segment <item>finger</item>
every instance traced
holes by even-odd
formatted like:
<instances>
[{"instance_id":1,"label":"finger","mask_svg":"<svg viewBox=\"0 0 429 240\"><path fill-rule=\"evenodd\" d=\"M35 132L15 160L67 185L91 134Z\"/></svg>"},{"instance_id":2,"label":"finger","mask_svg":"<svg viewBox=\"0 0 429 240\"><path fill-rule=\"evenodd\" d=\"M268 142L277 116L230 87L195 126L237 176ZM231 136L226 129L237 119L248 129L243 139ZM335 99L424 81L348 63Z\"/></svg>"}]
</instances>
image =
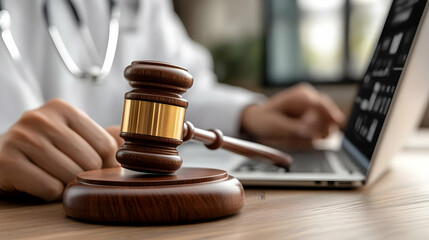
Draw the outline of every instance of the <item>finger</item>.
<instances>
[{"instance_id":1,"label":"finger","mask_svg":"<svg viewBox=\"0 0 429 240\"><path fill-rule=\"evenodd\" d=\"M112 126L108 127L105 129L115 140L117 144L117 150L122 146L125 141L120 136L121 129L119 125L115 125L117 126ZM114 159L109 158L109 159L103 162L103 168L116 167L120 166L119 162L116 160L116 156Z\"/></svg>"},{"instance_id":2,"label":"finger","mask_svg":"<svg viewBox=\"0 0 429 240\"><path fill-rule=\"evenodd\" d=\"M66 155L73 161L81 167L84 171L99 169L103 166L103 161L101 157L89 143L78 134L71 129L64 125L64 128L59 131L49 134L49 137L54 145L62 152Z\"/></svg>"},{"instance_id":3,"label":"finger","mask_svg":"<svg viewBox=\"0 0 429 240\"><path fill-rule=\"evenodd\" d=\"M105 129L116 141L118 145L118 148L120 148L124 142L124 139L120 137L120 134L121 130L119 125L115 125L117 126L110 126Z\"/></svg>"},{"instance_id":4,"label":"finger","mask_svg":"<svg viewBox=\"0 0 429 240\"><path fill-rule=\"evenodd\" d=\"M320 101L315 102L315 106L320 110L331 120L335 123L340 126L344 123L345 117L344 115L334 102L333 102L331 98L325 95L321 95L320 100Z\"/></svg>"},{"instance_id":5,"label":"finger","mask_svg":"<svg viewBox=\"0 0 429 240\"><path fill-rule=\"evenodd\" d=\"M329 133L329 130L332 124L332 121L325 116L318 113L317 111L313 110L309 110L301 119L310 130L311 135L313 139L322 138L326 137Z\"/></svg>"},{"instance_id":6,"label":"finger","mask_svg":"<svg viewBox=\"0 0 429 240\"><path fill-rule=\"evenodd\" d=\"M58 179L63 183L66 184L75 178L77 174L83 171L81 167L67 156L56 148L53 144L44 138L32 139L32 136L37 136L39 135L29 134L26 140L16 144L16 149L20 151L26 158L45 171L54 177Z\"/></svg>"},{"instance_id":7,"label":"finger","mask_svg":"<svg viewBox=\"0 0 429 240\"><path fill-rule=\"evenodd\" d=\"M323 140L323 138L327 138L330 134L331 128L330 126L327 126L320 129L320 136Z\"/></svg>"},{"instance_id":8,"label":"finger","mask_svg":"<svg viewBox=\"0 0 429 240\"><path fill-rule=\"evenodd\" d=\"M70 123L70 127L76 132L84 139L88 142L99 155L103 160L103 162L110 163L115 161L115 156L117 149L117 143L113 137L109 134L100 126L87 116L83 115L79 120L75 119L71 119Z\"/></svg>"},{"instance_id":9,"label":"finger","mask_svg":"<svg viewBox=\"0 0 429 240\"><path fill-rule=\"evenodd\" d=\"M298 118L301 116L312 107L313 103L317 101L319 97L319 93L309 84L300 84L295 86L280 93L273 97L271 102L269 102L271 106L282 111L286 114L293 117Z\"/></svg>"},{"instance_id":10,"label":"finger","mask_svg":"<svg viewBox=\"0 0 429 240\"><path fill-rule=\"evenodd\" d=\"M266 136L269 136L273 138L290 138L312 139L312 133L310 129L301 119L291 118L286 116L281 113L270 113L270 119L268 119L266 127L267 127L267 132Z\"/></svg>"},{"instance_id":11,"label":"finger","mask_svg":"<svg viewBox=\"0 0 429 240\"><path fill-rule=\"evenodd\" d=\"M60 100L57 100L50 104L57 104L56 108L62 111L62 116L65 116L67 122L70 128L83 138L97 153L103 160L103 164L105 163L109 165L116 162L115 156L117 149L117 144L114 138L105 130L89 117L86 113Z\"/></svg>"},{"instance_id":12,"label":"finger","mask_svg":"<svg viewBox=\"0 0 429 240\"><path fill-rule=\"evenodd\" d=\"M61 198L64 188L63 183L40 168L28 161L25 156L21 153L16 152L13 158L9 161L13 161L13 167L8 169L10 170L6 177L7 182L11 185L11 188L21 192L25 192L48 201L52 201Z\"/></svg>"},{"instance_id":13,"label":"finger","mask_svg":"<svg viewBox=\"0 0 429 240\"><path fill-rule=\"evenodd\" d=\"M298 118L304 114L309 110L314 108L319 110L322 114L328 116L329 120L339 125L343 124L345 118L343 114L329 96L325 94L320 94L315 88L308 84L300 84L279 94L274 97L271 102L271 106L275 108L280 109L284 112L290 116Z\"/></svg>"}]
</instances>

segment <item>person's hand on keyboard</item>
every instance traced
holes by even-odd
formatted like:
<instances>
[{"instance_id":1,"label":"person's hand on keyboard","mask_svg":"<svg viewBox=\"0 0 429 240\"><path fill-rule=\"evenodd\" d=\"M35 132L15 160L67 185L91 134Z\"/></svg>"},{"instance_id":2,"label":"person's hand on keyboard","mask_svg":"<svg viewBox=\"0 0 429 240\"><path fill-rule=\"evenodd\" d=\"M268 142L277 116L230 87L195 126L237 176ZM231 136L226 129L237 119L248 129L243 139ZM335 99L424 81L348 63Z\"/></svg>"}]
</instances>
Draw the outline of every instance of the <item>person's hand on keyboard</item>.
<instances>
[{"instance_id":1,"label":"person's hand on keyboard","mask_svg":"<svg viewBox=\"0 0 429 240\"><path fill-rule=\"evenodd\" d=\"M241 126L244 133L254 137L259 141L267 144L276 146L279 145L293 148L295 147L310 146L314 140L318 139L325 138L336 128L342 125L344 120L344 115L329 97L316 91L310 84L301 84L284 91L270 98L266 103L247 107L243 112Z\"/></svg>"}]
</instances>

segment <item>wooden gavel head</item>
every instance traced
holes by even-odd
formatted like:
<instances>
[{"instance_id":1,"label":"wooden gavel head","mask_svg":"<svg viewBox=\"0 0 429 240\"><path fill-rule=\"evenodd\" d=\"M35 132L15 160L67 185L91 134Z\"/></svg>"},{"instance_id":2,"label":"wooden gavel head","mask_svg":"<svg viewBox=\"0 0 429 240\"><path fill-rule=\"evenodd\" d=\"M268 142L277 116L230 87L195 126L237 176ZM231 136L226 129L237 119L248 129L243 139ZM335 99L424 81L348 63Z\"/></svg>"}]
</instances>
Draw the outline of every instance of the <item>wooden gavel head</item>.
<instances>
[{"instance_id":1,"label":"wooden gavel head","mask_svg":"<svg viewBox=\"0 0 429 240\"><path fill-rule=\"evenodd\" d=\"M193 84L193 77L188 73L187 69L165 63L149 61L135 61L124 70L124 75L133 89L125 94L125 99L121 129L120 135L125 141L122 147L117 152L116 157L119 163L125 168L138 171L161 173L173 173L181 167L183 161L178 154L177 147L183 143L183 130L185 113L188 103L181 95L187 91Z\"/></svg>"}]
</instances>

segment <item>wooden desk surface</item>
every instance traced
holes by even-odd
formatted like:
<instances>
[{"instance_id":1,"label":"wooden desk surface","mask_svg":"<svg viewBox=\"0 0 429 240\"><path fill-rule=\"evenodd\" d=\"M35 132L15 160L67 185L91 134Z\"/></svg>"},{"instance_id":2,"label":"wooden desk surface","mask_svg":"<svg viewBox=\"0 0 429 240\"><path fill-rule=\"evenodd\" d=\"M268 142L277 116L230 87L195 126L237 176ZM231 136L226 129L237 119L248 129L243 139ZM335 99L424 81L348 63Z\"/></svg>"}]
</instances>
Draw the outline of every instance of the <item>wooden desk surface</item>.
<instances>
[{"instance_id":1,"label":"wooden desk surface","mask_svg":"<svg viewBox=\"0 0 429 240\"><path fill-rule=\"evenodd\" d=\"M394 159L387 174L374 185L356 190L316 190L294 189L246 189L246 197L245 206L239 214L214 221L184 225L154 226L113 226L84 223L66 217L60 203L33 205L0 201L0 239L157 239L288 239L292 238L306 239L426 239L429 235L429 149L408 149Z\"/></svg>"}]
</instances>

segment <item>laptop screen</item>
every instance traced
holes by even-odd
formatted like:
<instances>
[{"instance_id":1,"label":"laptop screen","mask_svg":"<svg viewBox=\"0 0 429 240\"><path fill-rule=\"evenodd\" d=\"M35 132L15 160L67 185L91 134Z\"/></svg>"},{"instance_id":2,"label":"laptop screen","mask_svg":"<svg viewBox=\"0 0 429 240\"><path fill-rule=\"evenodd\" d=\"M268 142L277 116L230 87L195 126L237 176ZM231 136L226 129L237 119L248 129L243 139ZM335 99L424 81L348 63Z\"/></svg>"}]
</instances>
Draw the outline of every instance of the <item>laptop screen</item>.
<instances>
[{"instance_id":1,"label":"laptop screen","mask_svg":"<svg viewBox=\"0 0 429 240\"><path fill-rule=\"evenodd\" d=\"M427 0L394 0L393 2L372 59L370 62L359 91L354 103L353 109L345 132L345 136L348 141L368 159L371 159L394 94L418 27L424 11Z\"/></svg>"}]
</instances>

